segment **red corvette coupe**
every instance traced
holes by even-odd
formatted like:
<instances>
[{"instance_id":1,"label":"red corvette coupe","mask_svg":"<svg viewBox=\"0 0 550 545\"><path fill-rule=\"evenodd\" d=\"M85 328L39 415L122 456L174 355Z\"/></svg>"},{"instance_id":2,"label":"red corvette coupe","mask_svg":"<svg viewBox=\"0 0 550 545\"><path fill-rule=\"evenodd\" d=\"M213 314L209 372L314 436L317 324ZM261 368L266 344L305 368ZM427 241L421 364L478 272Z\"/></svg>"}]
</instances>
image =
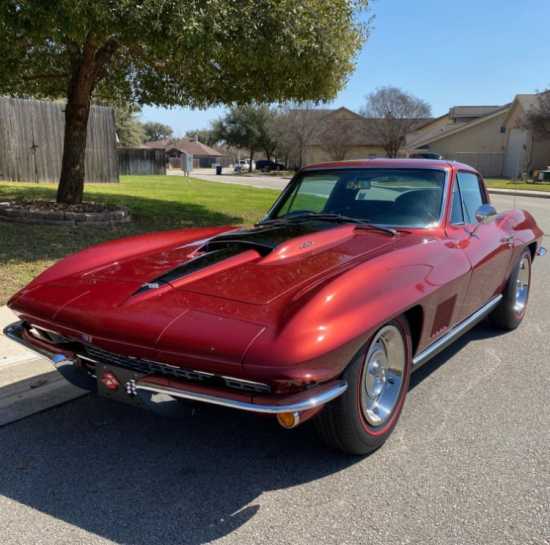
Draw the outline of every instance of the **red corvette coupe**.
<instances>
[{"instance_id":1,"label":"red corvette coupe","mask_svg":"<svg viewBox=\"0 0 550 545\"><path fill-rule=\"evenodd\" d=\"M526 314L533 259L545 253L541 245L543 233L529 213L517 210L496 214L479 174L467 165L437 160L371 160L320 164L306 167L295 176L262 221L252 228L219 227L186 229L145 235L105 243L60 260L12 298L8 304L22 320L5 329L8 336L52 358L58 369L82 386L95 389L102 395L139 404L160 394L275 416L283 427L292 428L312 417L324 441L348 453L363 454L380 447L395 427L405 400L411 373L488 315L499 328L515 329Z\"/></svg>"}]
</instances>

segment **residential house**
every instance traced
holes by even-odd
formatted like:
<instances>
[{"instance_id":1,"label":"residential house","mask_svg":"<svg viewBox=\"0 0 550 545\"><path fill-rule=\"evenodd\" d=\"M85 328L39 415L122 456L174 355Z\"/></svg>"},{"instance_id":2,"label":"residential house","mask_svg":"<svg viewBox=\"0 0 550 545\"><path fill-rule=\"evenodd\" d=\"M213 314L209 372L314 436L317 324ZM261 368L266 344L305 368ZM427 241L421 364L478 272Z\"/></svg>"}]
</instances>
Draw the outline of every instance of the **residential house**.
<instances>
[{"instance_id":1,"label":"residential house","mask_svg":"<svg viewBox=\"0 0 550 545\"><path fill-rule=\"evenodd\" d=\"M407 151L428 150L441 154L446 159L455 160L469 164L478 169L484 176L518 178L525 172L530 173L534 170L543 168L550 164L550 139L544 140L534 135L525 125L526 113L537 104L537 94L520 94L515 97L514 101L503 106L458 106L450 109L448 113L407 136Z\"/></svg>"},{"instance_id":2,"label":"residential house","mask_svg":"<svg viewBox=\"0 0 550 545\"><path fill-rule=\"evenodd\" d=\"M308 114L314 122L314 126L303 150L303 164L309 164L333 160L373 158L387 156L379 132L376 128L376 124L381 122L377 119L367 118L344 107L334 110L321 109L315 110L310 110ZM419 128L432 121L431 119L419 119L415 122Z\"/></svg>"},{"instance_id":3,"label":"residential house","mask_svg":"<svg viewBox=\"0 0 550 545\"><path fill-rule=\"evenodd\" d=\"M208 168L219 162L223 162L224 154L198 141L198 139L191 140L189 139L181 138L179 139L170 139L144 143L144 147L158 149L164 149L171 168L183 168L184 164L182 162L186 155L193 155L193 168Z\"/></svg>"}]
</instances>

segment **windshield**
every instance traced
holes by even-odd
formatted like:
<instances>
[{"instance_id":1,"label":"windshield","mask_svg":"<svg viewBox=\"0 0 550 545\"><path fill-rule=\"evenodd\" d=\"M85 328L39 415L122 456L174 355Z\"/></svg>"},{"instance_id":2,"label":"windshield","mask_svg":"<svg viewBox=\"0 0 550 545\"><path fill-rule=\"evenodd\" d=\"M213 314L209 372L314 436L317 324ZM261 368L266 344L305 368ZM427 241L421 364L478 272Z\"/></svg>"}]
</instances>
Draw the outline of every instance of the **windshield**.
<instances>
[{"instance_id":1,"label":"windshield","mask_svg":"<svg viewBox=\"0 0 550 545\"><path fill-rule=\"evenodd\" d=\"M272 213L270 219L298 216L302 214L335 214L349 217L373 224L401 227L428 227L439 222L441 212L446 174L444 170L420 169L374 169L370 168L304 172L300 174L290 190Z\"/></svg>"}]
</instances>

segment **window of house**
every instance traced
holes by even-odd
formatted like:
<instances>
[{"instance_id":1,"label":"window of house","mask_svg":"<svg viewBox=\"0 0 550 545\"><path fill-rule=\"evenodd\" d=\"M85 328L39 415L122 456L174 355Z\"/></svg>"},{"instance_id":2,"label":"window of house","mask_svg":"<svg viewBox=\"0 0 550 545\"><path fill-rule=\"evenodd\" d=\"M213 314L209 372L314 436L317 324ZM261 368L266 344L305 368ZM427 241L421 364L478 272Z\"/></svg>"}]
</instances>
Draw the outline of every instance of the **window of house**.
<instances>
[{"instance_id":1,"label":"window of house","mask_svg":"<svg viewBox=\"0 0 550 545\"><path fill-rule=\"evenodd\" d=\"M458 186L462 200L464 217L468 223L472 224L476 222L475 213L484 202L485 200L480 185L480 181L477 175L469 172L458 172Z\"/></svg>"}]
</instances>

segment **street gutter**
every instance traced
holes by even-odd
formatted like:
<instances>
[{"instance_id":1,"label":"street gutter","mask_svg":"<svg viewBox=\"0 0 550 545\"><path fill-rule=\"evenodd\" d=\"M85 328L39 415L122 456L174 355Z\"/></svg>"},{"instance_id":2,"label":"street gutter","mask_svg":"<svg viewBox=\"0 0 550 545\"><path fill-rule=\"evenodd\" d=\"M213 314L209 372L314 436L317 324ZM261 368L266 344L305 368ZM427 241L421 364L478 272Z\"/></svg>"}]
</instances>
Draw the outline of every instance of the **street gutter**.
<instances>
[{"instance_id":1,"label":"street gutter","mask_svg":"<svg viewBox=\"0 0 550 545\"><path fill-rule=\"evenodd\" d=\"M538 198L550 199L550 192L531 190L513 190L487 187L488 193L491 194L517 196L525 197Z\"/></svg>"}]
</instances>

